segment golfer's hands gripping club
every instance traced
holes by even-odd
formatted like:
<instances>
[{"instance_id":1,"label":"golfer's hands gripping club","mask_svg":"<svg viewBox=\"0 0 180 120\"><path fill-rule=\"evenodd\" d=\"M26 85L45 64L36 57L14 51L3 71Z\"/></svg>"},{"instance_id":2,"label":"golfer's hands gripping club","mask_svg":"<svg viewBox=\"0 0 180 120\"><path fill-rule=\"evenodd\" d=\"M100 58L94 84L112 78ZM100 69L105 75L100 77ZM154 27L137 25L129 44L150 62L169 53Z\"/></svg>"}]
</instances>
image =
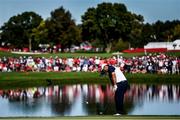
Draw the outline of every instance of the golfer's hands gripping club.
<instances>
[{"instance_id":1,"label":"golfer's hands gripping club","mask_svg":"<svg viewBox=\"0 0 180 120\"><path fill-rule=\"evenodd\" d=\"M114 85L113 88L114 93L117 89L117 85Z\"/></svg>"}]
</instances>

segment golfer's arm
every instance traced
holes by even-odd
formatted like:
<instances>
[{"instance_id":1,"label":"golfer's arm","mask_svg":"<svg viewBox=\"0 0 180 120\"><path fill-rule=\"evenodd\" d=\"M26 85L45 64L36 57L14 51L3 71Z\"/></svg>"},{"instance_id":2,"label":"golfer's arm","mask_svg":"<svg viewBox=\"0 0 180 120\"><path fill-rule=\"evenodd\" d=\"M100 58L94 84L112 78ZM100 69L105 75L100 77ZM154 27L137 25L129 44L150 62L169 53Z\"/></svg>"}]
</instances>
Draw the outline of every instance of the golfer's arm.
<instances>
[{"instance_id":1,"label":"golfer's arm","mask_svg":"<svg viewBox=\"0 0 180 120\"><path fill-rule=\"evenodd\" d=\"M116 79L115 72L112 72L112 84L115 85L116 85Z\"/></svg>"}]
</instances>

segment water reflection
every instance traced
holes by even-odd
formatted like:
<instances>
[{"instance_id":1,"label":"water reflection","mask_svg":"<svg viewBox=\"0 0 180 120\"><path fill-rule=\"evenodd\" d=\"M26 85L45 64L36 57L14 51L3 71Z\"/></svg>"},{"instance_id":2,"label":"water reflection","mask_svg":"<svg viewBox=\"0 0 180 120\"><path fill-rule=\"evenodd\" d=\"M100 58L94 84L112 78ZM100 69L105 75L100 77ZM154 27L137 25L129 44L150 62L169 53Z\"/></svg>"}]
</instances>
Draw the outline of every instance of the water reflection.
<instances>
[{"instance_id":1,"label":"water reflection","mask_svg":"<svg viewBox=\"0 0 180 120\"><path fill-rule=\"evenodd\" d=\"M138 101L144 99L151 101L152 100L156 99L162 101L179 101L180 99L180 86L178 85L131 85L131 90L127 92L128 95L126 96L132 96L132 97L134 101Z\"/></svg>"},{"instance_id":2,"label":"water reflection","mask_svg":"<svg viewBox=\"0 0 180 120\"><path fill-rule=\"evenodd\" d=\"M0 90L0 108L4 108L0 110L0 116L71 116L86 115L109 114L113 114L115 109L114 100L114 94L112 90L112 86L108 85L68 85L64 86L57 86L41 87L24 89L8 90ZM128 114L138 115L163 114L171 114L180 115L178 108L180 108L180 85L142 85L132 84L129 91L126 92L125 97L125 107Z\"/></svg>"}]
</instances>

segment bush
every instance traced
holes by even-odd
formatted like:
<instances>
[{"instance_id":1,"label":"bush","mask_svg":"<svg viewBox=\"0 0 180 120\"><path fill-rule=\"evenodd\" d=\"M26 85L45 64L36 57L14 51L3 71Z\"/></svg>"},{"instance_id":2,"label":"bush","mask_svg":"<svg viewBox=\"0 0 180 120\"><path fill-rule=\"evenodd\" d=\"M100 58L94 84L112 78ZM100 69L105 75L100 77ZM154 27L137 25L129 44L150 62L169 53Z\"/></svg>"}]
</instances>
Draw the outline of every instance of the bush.
<instances>
[{"instance_id":1,"label":"bush","mask_svg":"<svg viewBox=\"0 0 180 120\"><path fill-rule=\"evenodd\" d=\"M112 49L112 51L121 51L127 49L128 49L129 45L129 43L127 42L122 41L124 40L120 40L117 42L113 42Z\"/></svg>"}]
</instances>

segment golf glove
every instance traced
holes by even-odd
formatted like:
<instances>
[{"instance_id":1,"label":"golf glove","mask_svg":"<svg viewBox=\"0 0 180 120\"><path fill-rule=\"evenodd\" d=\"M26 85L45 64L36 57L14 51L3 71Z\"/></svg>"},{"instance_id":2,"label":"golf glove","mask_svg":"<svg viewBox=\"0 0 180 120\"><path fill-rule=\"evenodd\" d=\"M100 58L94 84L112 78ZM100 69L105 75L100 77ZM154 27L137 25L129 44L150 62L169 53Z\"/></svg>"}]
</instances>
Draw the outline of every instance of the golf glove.
<instances>
[{"instance_id":1,"label":"golf glove","mask_svg":"<svg viewBox=\"0 0 180 120\"><path fill-rule=\"evenodd\" d=\"M117 89L117 85L114 85L113 88L114 93Z\"/></svg>"}]
</instances>

